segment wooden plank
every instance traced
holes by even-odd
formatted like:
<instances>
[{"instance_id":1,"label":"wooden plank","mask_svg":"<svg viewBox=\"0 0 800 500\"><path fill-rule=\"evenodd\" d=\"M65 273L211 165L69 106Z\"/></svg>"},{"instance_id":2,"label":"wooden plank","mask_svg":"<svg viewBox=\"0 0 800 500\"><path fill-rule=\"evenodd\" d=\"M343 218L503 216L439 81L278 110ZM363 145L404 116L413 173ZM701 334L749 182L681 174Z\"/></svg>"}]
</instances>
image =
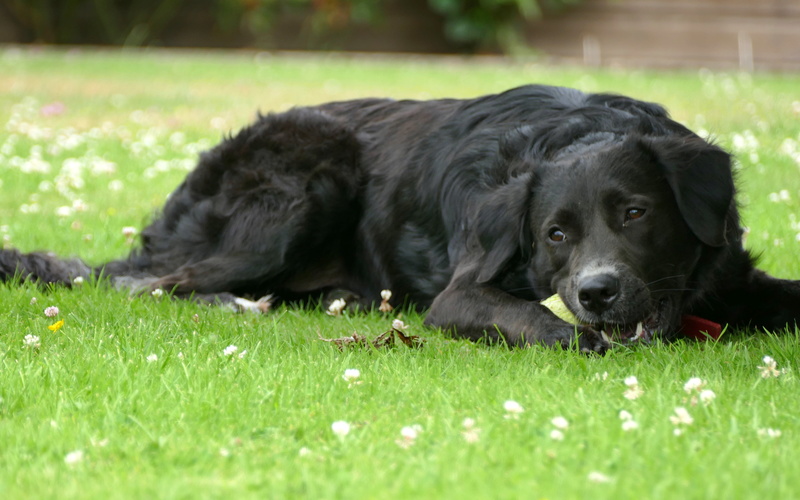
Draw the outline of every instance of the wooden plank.
<instances>
[{"instance_id":1,"label":"wooden plank","mask_svg":"<svg viewBox=\"0 0 800 500\"><path fill-rule=\"evenodd\" d=\"M664 67L685 66L701 66L750 69L800 69L800 2L787 0L700 0L690 1L630 0L592 0L566 12L548 15L544 20L531 25L526 38L529 44L552 58L603 64Z\"/></svg>"}]
</instances>

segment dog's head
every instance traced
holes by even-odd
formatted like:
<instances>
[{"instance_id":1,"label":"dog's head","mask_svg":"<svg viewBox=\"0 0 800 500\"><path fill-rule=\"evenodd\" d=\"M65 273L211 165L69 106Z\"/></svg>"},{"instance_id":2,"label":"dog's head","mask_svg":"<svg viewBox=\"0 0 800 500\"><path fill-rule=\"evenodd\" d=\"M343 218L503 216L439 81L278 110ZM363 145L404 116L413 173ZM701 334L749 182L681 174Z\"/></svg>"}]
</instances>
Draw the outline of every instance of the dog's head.
<instances>
[{"instance_id":1,"label":"dog's head","mask_svg":"<svg viewBox=\"0 0 800 500\"><path fill-rule=\"evenodd\" d=\"M620 340L646 338L657 331L668 338L677 332L688 302L697 295L698 280L709 253L717 253L727 245L735 209L730 157L727 153L695 136L644 136L628 137L609 134L590 143L567 149L543 163L531 165L532 176L525 180L528 203L521 218L523 227L517 248L526 245L528 272L536 296L545 297L557 291L567 306L580 320ZM512 260L512 255L496 251L508 244L498 239L487 254L490 265L492 253ZM501 260L496 259L482 279L488 278ZM513 228L508 234L518 234Z\"/></svg>"}]
</instances>

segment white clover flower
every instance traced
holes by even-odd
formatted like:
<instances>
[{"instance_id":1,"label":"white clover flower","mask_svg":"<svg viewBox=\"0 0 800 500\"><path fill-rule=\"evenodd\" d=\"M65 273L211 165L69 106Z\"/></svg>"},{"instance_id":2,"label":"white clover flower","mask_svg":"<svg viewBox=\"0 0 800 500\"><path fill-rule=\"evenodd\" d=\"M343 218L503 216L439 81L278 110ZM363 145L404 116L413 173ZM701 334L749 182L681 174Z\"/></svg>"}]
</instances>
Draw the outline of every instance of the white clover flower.
<instances>
[{"instance_id":1,"label":"white clover flower","mask_svg":"<svg viewBox=\"0 0 800 500\"><path fill-rule=\"evenodd\" d=\"M91 159L90 168L92 175L109 174L115 174L117 167L115 163L98 157Z\"/></svg>"},{"instance_id":2,"label":"white clover flower","mask_svg":"<svg viewBox=\"0 0 800 500\"><path fill-rule=\"evenodd\" d=\"M561 430L555 429L554 429L549 433L550 438L554 440L561 441L564 439L564 434Z\"/></svg>"},{"instance_id":3,"label":"white clover flower","mask_svg":"<svg viewBox=\"0 0 800 500\"><path fill-rule=\"evenodd\" d=\"M762 437L775 438L780 437L782 434L781 430L770 428L762 428L757 430L758 437Z\"/></svg>"},{"instance_id":4,"label":"white clover flower","mask_svg":"<svg viewBox=\"0 0 800 500\"><path fill-rule=\"evenodd\" d=\"M421 426L417 425L411 426L406 426L401 429L400 433L403 438L411 440L415 440L419 435L421 431Z\"/></svg>"},{"instance_id":5,"label":"white clover flower","mask_svg":"<svg viewBox=\"0 0 800 500\"><path fill-rule=\"evenodd\" d=\"M41 345L39 336L28 334L23 339L24 347L32 349L38 349Z\"/></svg>"},{"instance_id":6,"label":"white clover flower","mask_svg":"<svg viewBox=\"0 0 800 500\"><path fill-rule=\"evenodd\" d=\"M631 419L627 419L622 422L621 426L622 430L627 432L633 430L637 429L639 428L639 424L635 421Z\"/></svg>"},{"instance_id":7,"label":"white clover flower","mask_svg":"<svg viewBox=\"0 0 800 500\"><path fill-rule=\"evenodd\" d=\"M159 359L158 358L157 354L153 354L155 353L151 354L146 357L146 361L150 363L155 362Z\"/></svg>"},{"instance_id":8,"label":"white clover flower","mask_svg":"<svg viewBox=\"0 0 800 500\"><path fill-rule=\"evenodd\" d=\"M126 237L127 238L131 238L137 234L137 230L135 227L131 226L126 226L122 228L122 235Z\"/></svg>"},{"instance_id":9,"label":"white clover flower","mask_svg":"<svg viewBox=\"0 0 800 500\"><path fill-rule=\"evenodd\" d=\"M464 429L462 435L467 443L471 444L475 443L480 440L480 435L481 429L476 427L476 421L472 418L467 417L462 421L462 425Z\"/></svg>"},{"instance_id":10,"label":"white clover flower","mask_svg":"<svg viewBox=\"0 0 800 500\"><path fill-rule=\"evenodd\" d=\"M631 414L625 410L621 410L619 413L619 417L622 422L621 426L623 430L627 432L633 430L638 429L639 427L638 423L634 420L632 414Z\"/></svg>"},{"instance_id":11,"label":"white clover flower","mask_svg":"<svg viewBox=\"0 0 800 500\"><path fill-rule=\"evenodd\" d=\"M108 438L104 438L99 440L92 438L91 437L91 442L92 446L97 447L105 447L109 444L110 440Z\"/></svg>"},{"instance_id":12,"label":"white clover flower","mask_svg":"<svg viewBox=\"0 0 800 500\"><path fill-rule=\"evenodd\" d=\"M676 415L670 416L670 420L673 424L677 426L682 425L690 425L693 423L693 419L686 409L687 408L681 407L676 407L674 411Z\"/></svg>"},{"instance_id":13,"label":"white clover flower","mask_svg":"<svg viewBox=\"0 0 800 500\"><path fill-rule=\"evenodd\" d=\"M351 427L349 423L345 421L336 421L331 424L331 429L334 434L339 438L343 438L349 434Z\"/></svg>"},{"instance_id":14,"label":"white clover flower","mask_svg":"<svg viewBox=\"0 0 800 500\"><path fill-rule=\"evenodd\" d=\"M73 208L69 206L62 206L57 208L54 212L56 216L61 217L68 217L72 215L73 213Z\"/></svg>"},{"instance_id":15,"label":"white clover flower","mask_svg":"<svg viewBox=\"0 0 800 500\"><path fill-rule=\"evenodd\" d=\"M72 209L76 212L84 212L88 210L88 206L87 203L80 199L77 199L73 201L72 205Z\"/></svg>"},{"instance_id":16,"label":"white clover flower","mask_svg":"<svg viewBox=\"0 0 800 500\"><path fill-rule=\"evenodd\" d=\"M341 299L336 299L332 301L327 310L327 314L333 316L337 316L341 315L344 310L346 306L346 300L339 298Z\"/></svg>"},{"instance_id":17,"label":"white clover flower","mask_svg":"<svg viewBox=\"0 0 800 500\"><path fill-rule=\"evenodd\" d=\"M392 328L398 330L402 331L406 330L410 327L401 320L399 319L394 319L392 322Z\"/></svg>"},{"instance_id":18,"label":"white clover flower","mask_svg":"<svg viewBox=\"0 0 800 500\"><path fill-rule=\"evenodd\" d=\"M402 428L400 432L402 439L396 440L396 444L402 448L406 449L410 447L415 443L417 438L421 432L422 428L418 425L411 426L406 426Z\"/></svg>"},{"instance_id":19,"label":"white clover flower","mask_svg":"<svg viewBox=\"0 0 800 500\"><path fill-rule=\"evenodd\" d=\"M359 369L346 369L342 377L346 382L351 383L357 381L361 374Z\"/></svg>"},{"instance_id":20,"label":"white clover flower","mask_svg":"<svg viewBox=\"0 0 800 500\"><path fill-rule=\"evenodd\" d=\"M706 405L711 403L716 397L716 395L713 390L707 389L703 389L699 394L699 398L700 402Z\"/></svg>"},{"instance_id":21,"label":"white clover flower","mask_svg":"<svg viewBox=\"0 0 800 500\"><path fill-rule=\"evenodd\" d=\"M164 293L163 289L159 288L152 290L151 294L153 297L158 298L162 297Z\"/></svg>"},{"instance_id":22,"label":"white clover flower","mask_svg":"<svg viewBox=\"0 0 800 500\"><path fill-rule=\"evenodd\" d=\"M634 376L629 376L624 379L625 385L629 388L622 394L626 399L633 400L637 399L643 395L643 390L639 387L638 383L638 379Z\"/></svg>"},{"instance_id":23,"label":"white clover flower","mask_svg":"<svg viewBox=\"0 0 800 500\"><path fill-rule=\"evenodd\" d=\"M593 471L588 474L587 478L590 482L602 484L603 483L607 483L611 482L611 478L603 473L595 471Z\"/></svg>"},{"instance_id":24,"label":"white clover flower","mask_svg":"<svg viewBox=\"0 0 800 500\"><path fill-rule=\"evenodd\" d=\"M758 367L762 378L778 377L783 374L787 370L777 370L777 363L772 357L768 356L764 356L762 360L764 364Z\"/></svg>"},{"instance_id":25,"label":"white clover flower","mask_svg":"<svg viewBox=\"0 0 800 500\"><path fill-rule=\"evenodd\" d=\"M392 296L392 292L387 289L383 290L380 293L382 300L378 308L380 312L388 313L392 311L393 307L389 304L389 300Z\"/></svg>"},{"instance_id":26,"label":"white clover flower","mask_svg":"<svg viewBox=\"0 0 800 500\"><path fill-rule=\"evenodd\" d=\"M741 134L735 133L733 136L732 141L732 145L735 150L742 150L746 148L746 143L744 138Z\"/></svg>"},{"instance_id":27,"label":"white clover flower","mask_svg":"<svg viewBox=\"0 0 800 500\"><path fill-rule=\"evenodd\" d=\"M80 276L76 277L75 277L72 282L73 284L79 286L83 285L84 282L84 278Z\"/></svg>"},{"instance_id":28,"label":"white clover flower","mask_svg":"<svg viewBox=\"0 0 800 500\"><path fill-rule=\"evenodd\" d=\"M463 436L466 442L472 444L478 442L480 439L480 428L474 428L472 429L468 429L462 432L462 436Z\"/></svg>"},{"instance_id":29,"label":"white clover flower","mask_svg":"<svg viewBox=\"0 0 800 500\"><path fill-rule=\"evenodd\" d=\"M174 146L180 146L184 144L186 139L185 134L179 131L176 131L171 134L169 138L169 142Z\"/></svg>"},{"instance_id":30,"label":"white clover flower","mask_svg":"<svg viewBox=\"0 0 800 500\"><path fill-rule=\"evenodd\" d=\"M551 420L552 425L559 429L565 430L569 427L569 423L565 418L561 416L557 416Z\"/></svg>"},{"instance_id":31,"label":"white clover flower","mask_svg":"<svg viewBox=\"0 0 800 500\"><path fill-rule=\"evenodd\" d=\"M38 301L39 300L35 297L32 297L30 301L30 305L35 305Z\"/></svg>"},{"instance_id":32,"label":"white clover flower","mask_svg":"<svg viewBox=\"0 0 800 500\"><path fill-rule=\"evenodd\" d=\"M643 395L643 390L637 386L637 387L627 389L623 394L623 395L626 399L633 400L637 399Z\"/></svg>"},{"instance_id":33,"label":"white clover flower","mask_svg":"<svg viewBox=\"0 0 800 500\"><path fill-rule=\"evenodd\" d=\"M84 458L84 454L82 450L77 450L70 452L65 456L64 461L67 465L75 465L81 462Z\"/></svg>"},{"instance_id":34,"label":"white clover flower","mask_svg":"<svg viewBox=\"0 0 800 500\"><path fill-rule=\"evenodd\" d=\"M697 377L691 377L684 385L684 392L690 393L701 390L705 383L703 380Z\"/></svg>"},{"instance_id":35,"label":"white clover flower","mask_svg":"<svg viewBox=\"0 0 800 500\"><path fill-rule=\"evenodd\" d=\"M48 306L44 311L44 315L47 317L54 317L58 315L60 311L58 307L56 306Z\"/></svg>"},{"instance_id":36,"label":"white clover flower","mask_svg":"<svg viewBox=\"0 0 800 500\"><path fill-rule=\"evenodd\" d=\"M508 400L504 402L503 407L507 413L506 412L505 418L510 419L518 419L520 414L524 412L524 407L517 402L513 400Z\"/></svg>"},{"instance_id":37,"label":"white clover flower","mask_svg":"<svg viewBox=\"0 0 800 500\"><path fill-rule=\"evenodd\" d=\"M238 350L238 347L234 345L228 345L223 351L223 355L226 356L231 356L235 354Z\"/></svg>"}]
</instances>

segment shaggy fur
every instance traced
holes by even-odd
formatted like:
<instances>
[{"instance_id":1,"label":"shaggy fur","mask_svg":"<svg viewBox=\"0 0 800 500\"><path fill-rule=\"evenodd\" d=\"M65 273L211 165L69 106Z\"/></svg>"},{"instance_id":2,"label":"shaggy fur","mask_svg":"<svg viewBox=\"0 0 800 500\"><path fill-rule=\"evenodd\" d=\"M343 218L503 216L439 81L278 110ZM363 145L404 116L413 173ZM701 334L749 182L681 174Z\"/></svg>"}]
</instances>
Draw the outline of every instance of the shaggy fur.
<instances>
[{"instance_id":1,"label":"shaggy fur","mask_svg":"<svg viewBox=\"0 0 800 500\"><path fill-rule=\"evenodd\" d=\"M557 292L582 322L576 342L585 350L604 351L610 336L628 340L638 326L646 338L656 331L669 339L679 333L682 315L692 313L717 322L778 330L795 325L800 317L800 283L772 278L754 268L752 257L743 249L729 154L670 119L662 107L624 97L543 86L527 86L471 100L402 101L369 99L339 102L264 116L202 156L197 167L171 195L160 216L142 232L141 248L125 259L93 267L41 253L23 254L13 249L0 252L0 276L68 284L76 276L104 275L124 284L171 290L175 294L225 302L236 296L273 296L283 301L302 300L343 289L366 306L378 300L381 289L392 289L396 303L405 301L428 311L426 323L472 339L501 337L511 345L574 343L576 328L561 321L537 302Z\"/></svg>"}]
</instances>

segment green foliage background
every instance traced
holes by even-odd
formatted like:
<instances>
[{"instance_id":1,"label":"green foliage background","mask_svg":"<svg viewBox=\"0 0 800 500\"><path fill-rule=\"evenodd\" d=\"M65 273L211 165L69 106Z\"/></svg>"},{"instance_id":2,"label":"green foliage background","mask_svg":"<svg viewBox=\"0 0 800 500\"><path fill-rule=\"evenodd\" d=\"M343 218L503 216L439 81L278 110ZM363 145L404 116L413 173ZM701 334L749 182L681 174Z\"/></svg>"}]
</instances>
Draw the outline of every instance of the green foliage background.
<instances>
[{"instance_id":1,"label":"green foliage background","mask_svg":"<svg viewBox=\"0 0 800 500\"><path fill-rule=\"evenodd\" d=\"M256 36L266 33L289 15L309 17L315 33L344 30L353 25L379 25L385 18L386 5L394 0L211 0L207 2L180 0L98 0L90 2L80 0L0 0L0 6L39 43L75 44L85 40L87 30L93 33L94 43L134 46L157 44L160 36L175 19L189 14L190 9L203 9L210 12L216 19L215 27L224 31ZM522 27L525 22L541 17L542 9L556 10L568 5L580 3L582 0L427 0L428 9L444 18L444 36L461 50L502 49L511 50L520 45Z\"/></svg>"}]
</instances>

